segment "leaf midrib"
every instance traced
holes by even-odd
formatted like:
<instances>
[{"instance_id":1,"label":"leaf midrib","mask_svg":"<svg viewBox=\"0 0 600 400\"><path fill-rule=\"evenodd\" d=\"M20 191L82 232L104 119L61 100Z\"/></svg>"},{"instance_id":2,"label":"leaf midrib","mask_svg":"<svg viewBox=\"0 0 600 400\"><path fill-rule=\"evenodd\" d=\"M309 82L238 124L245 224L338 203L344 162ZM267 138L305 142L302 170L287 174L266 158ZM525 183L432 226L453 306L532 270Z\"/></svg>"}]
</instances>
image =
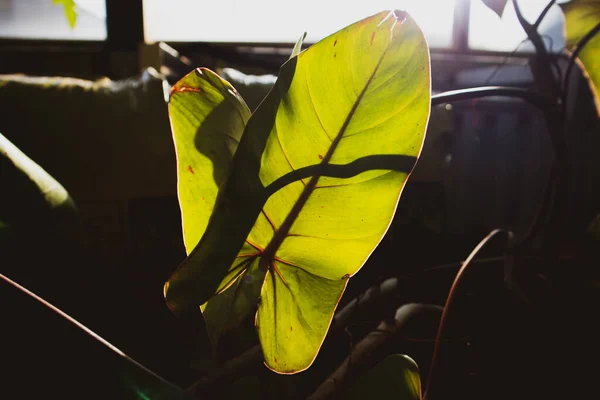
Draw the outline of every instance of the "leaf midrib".
<instances>
[{"instance_id":1,"label":"leaf midrib","mask_svg":"<svg viewBox=\"0 0 600 400\"><path fill-rule=\"evenodd\" d=\"M264 253L260 257L259 267L265 269L269 267L283 241L288 234L290 229L313 192L319 179L323 175L318 171L304 187L299 197L265 249ZM373 71L355 101L332 143L319 165L325 165L329 163L335 151L365 94L372 82L393 41L393 38L386 47Z\"/></svg>"}]
</instances>

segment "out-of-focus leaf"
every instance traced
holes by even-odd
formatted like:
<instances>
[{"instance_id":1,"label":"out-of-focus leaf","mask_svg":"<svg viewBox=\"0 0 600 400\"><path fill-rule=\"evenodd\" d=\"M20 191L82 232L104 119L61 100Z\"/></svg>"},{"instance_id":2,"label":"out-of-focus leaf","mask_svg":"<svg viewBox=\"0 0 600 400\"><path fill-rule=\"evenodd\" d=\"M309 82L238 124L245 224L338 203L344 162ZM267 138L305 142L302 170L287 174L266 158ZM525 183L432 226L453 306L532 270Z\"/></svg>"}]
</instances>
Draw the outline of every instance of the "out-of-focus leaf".
<instances>
[{"instance_id":1,"label":"out-of-focus leaf","mask_svg":"<svg viewBox=\"0 0 600 400\"><path fill-rule=\"evenodd\" d=\"M58 237L71 245L80 244L81 234L75 204L64 187L42 168L0 133L0 184L5 190L0 198L0 229L6 230L10 228L13 233L17 231L30 239L37 238L37 234L45 229L52 227L53 236Z\"/></svg>"},{"instance_id":2,"label":"out-of-focus leaf","mask_svg":"<svg viewBox=\"0 0 600 400\"><path fill-rule=\"evenodd\" d=\"M282 68L276 85L248 122L225 183L220 189L209 222L199 243L165 285L165 295L170 308L179 312L209 301L205 314L214 300L237 296L240 286L260 288L256 325L267 367L281 373L295 373L308 368L314 360L329 327L334 311L350 277L359 270L387 230L406 179L421 149L430 109L429 53L422 32L407 12L382 12L356 23L330 36L289 60ZM216 309L215 314L229 311Z\"/></svg>"},{"instance_id":3,"label":"out-of-focus leaf","mask_svg":"<svg viewBox=\"0 0 600 400\"><path fill-rule=\"evenodd\" d=\"M61 5L63 6L65 15L69 24L71 28L75 28L77 17L76 5L74 0L53 0L53 4Z\"/></svg>"},{"instance_id":4,"label":"out-of-focus leaf","mask_svg":"<svg viewBox=\"0 0 600 400\"><path fill-rule=\"evenodd\" d=\"M349 400L376 399L417 400L422 400L420 375L418 367L414 360L405 355L392 355L382 361L364 375L358 379L356 383L349 389L346 395Z\"/></svg>"},{"instance_id":5,"label":"out-of-focus leaf","mask_svg":"<svg viewBox=\"0 0 600 400\"><path fill-rule=\"evenodd\" d=\"M501 17L504 11L506 4L508 0L482 0L483 3L489 8Z\"/></svg>"},{"instance_id":6,"label":"out-of-focus leaf","mask_svg":"<svg viewBox=\"0 0 600 400\"><path fill-rule=\"evenodd\" d=\"M561 4L566 17L566 43L567 47L573 47L593 28L600 22L600 0L574 0L565 4ZM590 86L596 96L596 105L600 116L600 104L598 96L600 93L600 34L596 34L585 46L579 54L579 58L585 68L590 80Z\"/></svg>"}]
</instances>

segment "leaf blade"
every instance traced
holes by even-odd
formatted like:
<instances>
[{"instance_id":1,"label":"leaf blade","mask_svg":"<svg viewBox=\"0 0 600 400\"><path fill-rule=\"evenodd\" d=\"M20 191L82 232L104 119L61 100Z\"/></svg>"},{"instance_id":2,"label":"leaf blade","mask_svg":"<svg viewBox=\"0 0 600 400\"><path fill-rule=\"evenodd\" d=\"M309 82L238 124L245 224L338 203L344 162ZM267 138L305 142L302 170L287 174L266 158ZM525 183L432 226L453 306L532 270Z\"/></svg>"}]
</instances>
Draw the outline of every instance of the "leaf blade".
<instances>
[{"instance_id":1,"label":"leaf blade","mask_svg":"<svg viewBox=\"0 0 600 400\"><path fill-rule=\"evenodd\" d=\"M277 134L270 137L266 145L260 179L266 186L282 174L281 165L296 170L316 162L350 162L364 156L397 153L418 155L424 136L412 136L399 134L397 143L390 143L390 128L398 123L392 117L421 98L421 113L416 113L414 124L426 123L429 112L427 93L429 86L413 76L409 85L400 72L403 66L413 70L427 63L417 57L406 57L402 67L391 61L401 53L413 54L401 45L390 53L380 49L392 41L398 20L396 16L385 25L385 15L380 15L357 27L347 28L346 32L353 30L355 37L344 37L344 31L323 40L300 56L292 83L275 122L275 132L286 132L285 136ZM273 216L280 229L265 250L266 258L285 259L290 265L302 265L304 271L322 277L322 282L343 281L358 271L386 231L394 211L406 173L401 171L367 171L349 179L314 176L307 182L295 182L275 193L266 201L265 210ZM311 365L329 326L305 330L304 337L312 336L313 347L306 342L299 346L288 341L287 327L272 331L273 319L267 315L280 313L263 299L274 296L274 286L287 287L282 271L265 283L257 316L257 326L267 367L284 374L302 371ZM342 237L337 246L313 244L320 231L345 235L364 235L366 219L373 229L367 236L361 236L361 247L350 237ZM327 63L326 56L336 58L339 53L342 66L350 65L349 75L341 73L335 78L318 69ZM328 310L311 321L311 326L331 319L340 297L320 299L321 308ZM359 70L352 70L352 57L374 44L379 46L378 57L366 60ZM383 101L407 86L410 95L402 101ZM314 238L309 251L289 240L290 236L296 241L300 238ZM377 204L370 215L367 208L355 207L352 198L360 199L366 204ZM335 101L327 96L342 93L347 81L353 82L344 100L337 96ZM379 130L382 141L373 140L365 149L366 132L376 136ZM304 121L300 129L313 133L302 135L293 128L296 118ZM308 110L294 98L308 98ZM373 124L373 110L378 108L379 123ZM335 203L334 214L327 210L323 215L323 208ZM349 51L345 51L344 40L353 41ZM304 70L303 66L317 66L317 72ZM321 180L327 189L317 194ZM293 308L289 303L278 307L289 310ZM329 226L323 217L332 217ZM308 262L307 257L315 254L316 258ZM341 90L326 90L327 85ZM403 39L410 43L410 33ZM318 112L326 106L327 114ZM327 258L327 252L336 256ZM310 149L304 153L297 149ZM303 56L309 59L302 64ZM285 103L296 105L293 109ZM279 280L279 285L270 282Z\"/></svg>"},{"instance_id":2,"label":"leaf blade","mask_svg":"<svg viewBox=\"0 0 600 400\"><path fill-rule=\"evenodd\" d=\"M254 243L261 249L259 267L267 273L263 286L256 320L266 365L277 372L292 373L308 368L316 356L348 278L359 270L387 230L405 181L421 148L430 108L429 53L422 33L414 21L404 12L384 12L363 20L323 40L285 63L274 88L249 121L233 161L231 171L201 242L166 284L166 300L175 310L205 301L217 291L221 281L257 219L266 218L274 232L270 239ZM344 232L348 222L359 223L361 209L352 208L375 184L382 190L373 192L385 198L377 203L377 211L362 221L375 226L369 234L367 244L336 268L316 260L311 270L285 258L282 252L294 237L315 236L319 228L319 209L331 217L336 207L349 206L335 216L338 228L327 227L331 232ZM274 318L287 318L286 310L300 310L311 319L308 324L300 324L300 333L311 345L297 346L286 341L289 326L279 329L273 327ZM317 278L312 287L331 287L318 297L320 313L306 312L306 292L311 289L293 283L307 280L308 276ZM323 205L318 183L322 180L333 195ZM301 170L313 173L305 179L298 177ZM350 144L342 144L343 154L336 153L343 138ZM375 125L371 117L374 111L380 117ZM326 65L336 65L332 71L323 70ZM349 195L344 199L340 194L349 189ZM229 237L229 243L222 243L221 237ZM277 185L277 191L268 191L272 185ZM355 250L351 242L344 249ZM278 289L288 287L288 295ZM401 117L410 110L411 118ZM369 190L357 191L362 185Z\"/></svg>"},{"instance_id":3,"label":"leaf blade","mask_svg":"<svg viewBox=\"0 0 600 400\"><path fill-rule=\"evenodd\" d=\"M256 317L256 324L267 367L277 373L296 373L307 369L315 359L333 317L328 302L338 303L349 279L327 280L309 273L302 269L286 265L274 260L275 267L268 271L262 291L260 304ZM292 346L283 344L289 342Z\"/></svg>"},{"instance_id":4,"label":"leaf blade","mask_svg":"<svg viewBox=\"0 0 600 400\"><path fill-rule=\"evenodd\" d=\"M172 87L169 110L178 166L178 197L181 210L185 248L189 254L201 238L206 228L220 188L226 179L227 173L246 124L250 116L250 111L241 97L231 85L211 70L204 68L200 68L185 76ZM212 298L201 306L212 346L215 348L223 331L240 322L256 304L260 286L249 284L248 279L261 279L257 274L256 268L252 268L253 255L257 250L247 242L240 251L217 291L224 294ZM260 223L254 231L255 235L266 230Z\"/></svg>"},{"instance_id":5,"label":"leaf blade","mask_svg":"<svg viewBox=\"0 0 600 400\"><path fill-rule=\"evenodd\" d=\"M215 203L219 188L224 182L234 154L246 124L251 114L243 100L231 85L209 69L200 68L188 74L174 85L171 91L169 111L178 165L178 196L181 210L186 251L189 254L203 235Z\"/></svg>"}]
</instances>

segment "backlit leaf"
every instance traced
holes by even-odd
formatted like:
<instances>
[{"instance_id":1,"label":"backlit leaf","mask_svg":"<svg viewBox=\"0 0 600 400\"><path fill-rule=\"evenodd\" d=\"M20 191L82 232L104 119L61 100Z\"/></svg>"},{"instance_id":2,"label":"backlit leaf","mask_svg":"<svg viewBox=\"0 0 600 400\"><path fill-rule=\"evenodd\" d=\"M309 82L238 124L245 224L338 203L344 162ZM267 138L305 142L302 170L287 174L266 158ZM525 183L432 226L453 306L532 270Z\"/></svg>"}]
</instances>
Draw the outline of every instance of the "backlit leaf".
<instances>
[{"instance_id":1,"label":"backlit leaf","mask_svg":"<svg viewBox=\"0 0 600 400\"><path fill-rule=\"evenodd\" d=\"M403 11L381 13L356 23L332 35L292 58L282 66L277 83L249 120L224 182L221 186L210 219L197 246L165 285L165 295L170 308L179 312L209 301L205 309L207 315L212 302L235 300L239 293L251 294L252 290L240 293L240 287L261 287L256 323L266 365L279 373L294 373L308 368L316 356L330 324L334 311L350 277L360 269L387 230L406 179L421 149L430 109L429 53L422 33L412 18Z\"/></svg>"},{"instance_id":2,"label":"backlit leaf","mask_svg":"<svg viewBox=\"0 0 600 400\"><path fill-rule=\"evenodd\" d=\"M232 159L250 115L250 111L241 97L232 86L209 69L200 68L183 77L171 90L169 109L178 165L178 195L182 216L185 248L188 253L196 246L206 228L216 200L219 188L225 181ZM246 246L238 256L240 268L232 271L241 273L233 276L233 282L225 282L232 286L221 296L217 296L201 307L212 344L215 346L223 329L238 322L246 316L256 304L256 298L260 290L261 280L260 272L247 267L248 254L256 253L253 249ZM254 285L248 285L248 280L254 278ZM245 292L252 289L250 293Z\"/></svg>"}]
</instances>

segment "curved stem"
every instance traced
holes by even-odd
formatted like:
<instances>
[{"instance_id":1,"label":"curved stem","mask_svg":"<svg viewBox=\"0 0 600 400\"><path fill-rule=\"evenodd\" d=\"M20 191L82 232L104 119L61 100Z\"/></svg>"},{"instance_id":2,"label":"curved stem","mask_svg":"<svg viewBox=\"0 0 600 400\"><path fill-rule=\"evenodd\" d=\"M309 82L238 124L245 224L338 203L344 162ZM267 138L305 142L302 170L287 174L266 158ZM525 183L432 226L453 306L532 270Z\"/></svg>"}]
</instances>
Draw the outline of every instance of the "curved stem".
<instances>
[{"instance_id":1,"label":"curved stem","mask_svg":"<svg viewBox=\"0 0 600 400\"><path fill-rule=\"evenodd\" d=\"M530 90L514 87L492 86L480 87L448 91L431 96L431 104L436 105L458 101L467 100L471 100L484 97L500 96L520 98L535 106L545 113L550 111L555 106L544 97Z\"/></svg>"},{"instance_id":2,"label":"curved stem","mask_svg":"<svg viewBox=\"0 0 600 400\"><path fill-rule=\"evenodd\" d=\"M596 26L589 31L577 44L573 52L570 57L563 80L563 88L562 92L564 97L566 98L567 94L569 78L577 58L583 49L586 45L594 36L600 32L600 21Z\"/></svg>"},{"instance_id":3,"label":"curved stem","mask_svg":"<svg viewBox=\"0 0 600 400\"><path fill-rule=\"evenodd\" d=\"M430 367L428 382L424 394L424 398L428 400L428 396L431 386L432 388L431 382L435 379L436 366L439 359L439 351L441 343L443 340L445 328L447 324L448 318L452 305L452 303L456 297L458 287L467 269L473 262L478 253L487 245L492 238L501 233L506 233L509 238L513 235L509 232L501 229L496 229L489 233L472 251L461 267L457 274L448 294L447 300L442 314L439 326Z\"/></svg>"}]
</instances>

